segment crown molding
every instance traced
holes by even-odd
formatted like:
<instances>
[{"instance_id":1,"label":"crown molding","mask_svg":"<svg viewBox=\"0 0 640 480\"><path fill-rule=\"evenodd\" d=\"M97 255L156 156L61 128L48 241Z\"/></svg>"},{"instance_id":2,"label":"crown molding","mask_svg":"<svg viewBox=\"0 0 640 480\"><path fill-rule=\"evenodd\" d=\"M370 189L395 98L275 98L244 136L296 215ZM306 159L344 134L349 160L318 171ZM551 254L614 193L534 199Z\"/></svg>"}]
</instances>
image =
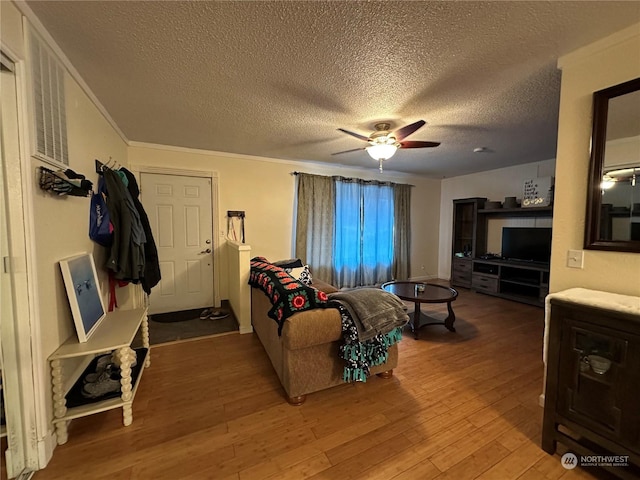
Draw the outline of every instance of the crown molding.
<instances>
[{"instance_id":1,"label":"crown molding","mask_svg":"<svg viewBox=\"0 0 640 480\"><path fill-rule=\"evenodd\" d=\"M562 70L564 68L580 62L596 54L613 47L637 36L640 42L640 23L637 23L610 35L560 57L557 62L558 68Z\"/></svg>"}]
</instances>

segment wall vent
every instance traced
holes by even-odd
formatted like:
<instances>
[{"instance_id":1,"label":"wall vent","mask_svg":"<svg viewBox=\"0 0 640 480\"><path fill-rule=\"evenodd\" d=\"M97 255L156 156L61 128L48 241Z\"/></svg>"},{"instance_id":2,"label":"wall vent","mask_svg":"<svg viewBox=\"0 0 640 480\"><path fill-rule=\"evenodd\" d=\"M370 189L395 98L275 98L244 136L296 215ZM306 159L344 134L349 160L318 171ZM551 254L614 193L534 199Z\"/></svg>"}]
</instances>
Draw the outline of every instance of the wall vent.
<instances>
[{"instance_id":1,"label":"wall vent","mask_svg":"<svg viewBox=\"0 0 640 480\"><path fill-rule=\"evenodd\" d=\"M30 36L31 74L34 100L33 105L35 124L35 155L47 161L51 161L68 165L67 135L64 82L65 71L58 59L44 42L32 31Z\"/></svg>"}]
</instances>

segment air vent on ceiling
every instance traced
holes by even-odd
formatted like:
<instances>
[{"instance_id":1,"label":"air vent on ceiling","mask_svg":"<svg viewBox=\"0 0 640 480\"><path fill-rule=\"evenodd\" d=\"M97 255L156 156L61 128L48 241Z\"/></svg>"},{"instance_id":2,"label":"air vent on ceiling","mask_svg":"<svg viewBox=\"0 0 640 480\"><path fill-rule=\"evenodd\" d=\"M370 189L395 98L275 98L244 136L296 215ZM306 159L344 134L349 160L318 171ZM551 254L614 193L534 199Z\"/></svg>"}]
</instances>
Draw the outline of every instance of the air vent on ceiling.
<instances>
[{"instance_id":1,"label":"air vent on ceiling","mask_svg":"<svg viewBox=\"0 0 640 480\"><path fill-rule=\"evenodd\" d=\"M45 160L68 164L68 162L65 98L64 83L65 71L57 58L45 43L32 31L30 36L31 64L35 126L36 131L35 140L35 155Z\"/></svg>"}]
</instances>

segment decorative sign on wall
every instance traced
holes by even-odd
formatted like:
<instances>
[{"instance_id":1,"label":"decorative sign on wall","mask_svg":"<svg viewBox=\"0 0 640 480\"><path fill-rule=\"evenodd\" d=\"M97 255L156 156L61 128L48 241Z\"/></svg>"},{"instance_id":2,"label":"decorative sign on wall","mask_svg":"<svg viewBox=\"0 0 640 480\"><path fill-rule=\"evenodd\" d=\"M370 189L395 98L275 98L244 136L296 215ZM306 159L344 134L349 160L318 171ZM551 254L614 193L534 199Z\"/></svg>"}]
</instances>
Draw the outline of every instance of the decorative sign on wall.
<instances>
[{"instance_id":1,"label":"decorative sign on wall","mask_svg":"<svg viewBox=\"0 0 640 480\"><path fill-rule=\"evenodd\" d=\"M524 183L522 202L522 207L524 208L548 206L552 204L553 199L554 181L554 177L548 176L550 177L543 177L527 180Z\"/></svg>"}]
</instances>

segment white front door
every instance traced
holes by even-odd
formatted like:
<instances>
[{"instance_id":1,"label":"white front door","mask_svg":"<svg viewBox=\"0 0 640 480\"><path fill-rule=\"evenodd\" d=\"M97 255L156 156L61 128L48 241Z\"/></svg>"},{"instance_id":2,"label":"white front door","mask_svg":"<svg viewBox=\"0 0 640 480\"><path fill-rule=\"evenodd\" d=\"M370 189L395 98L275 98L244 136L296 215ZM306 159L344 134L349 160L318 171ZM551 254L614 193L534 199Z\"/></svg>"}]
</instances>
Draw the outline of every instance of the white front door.
<instances>
[{"instance_id":1,"label":"white front door","mask_svg":"<svg viewBox=\"0 0 640 480\"><path fill-rule=\"evenodd\" d=\"M212 195L211 178L145 173L141 173L141 200L148 215L157 248L162 279L158 285L151 290L149 313L162 313L210 307L214 304L213 280Z\"/></svg>"}]
</instances>

